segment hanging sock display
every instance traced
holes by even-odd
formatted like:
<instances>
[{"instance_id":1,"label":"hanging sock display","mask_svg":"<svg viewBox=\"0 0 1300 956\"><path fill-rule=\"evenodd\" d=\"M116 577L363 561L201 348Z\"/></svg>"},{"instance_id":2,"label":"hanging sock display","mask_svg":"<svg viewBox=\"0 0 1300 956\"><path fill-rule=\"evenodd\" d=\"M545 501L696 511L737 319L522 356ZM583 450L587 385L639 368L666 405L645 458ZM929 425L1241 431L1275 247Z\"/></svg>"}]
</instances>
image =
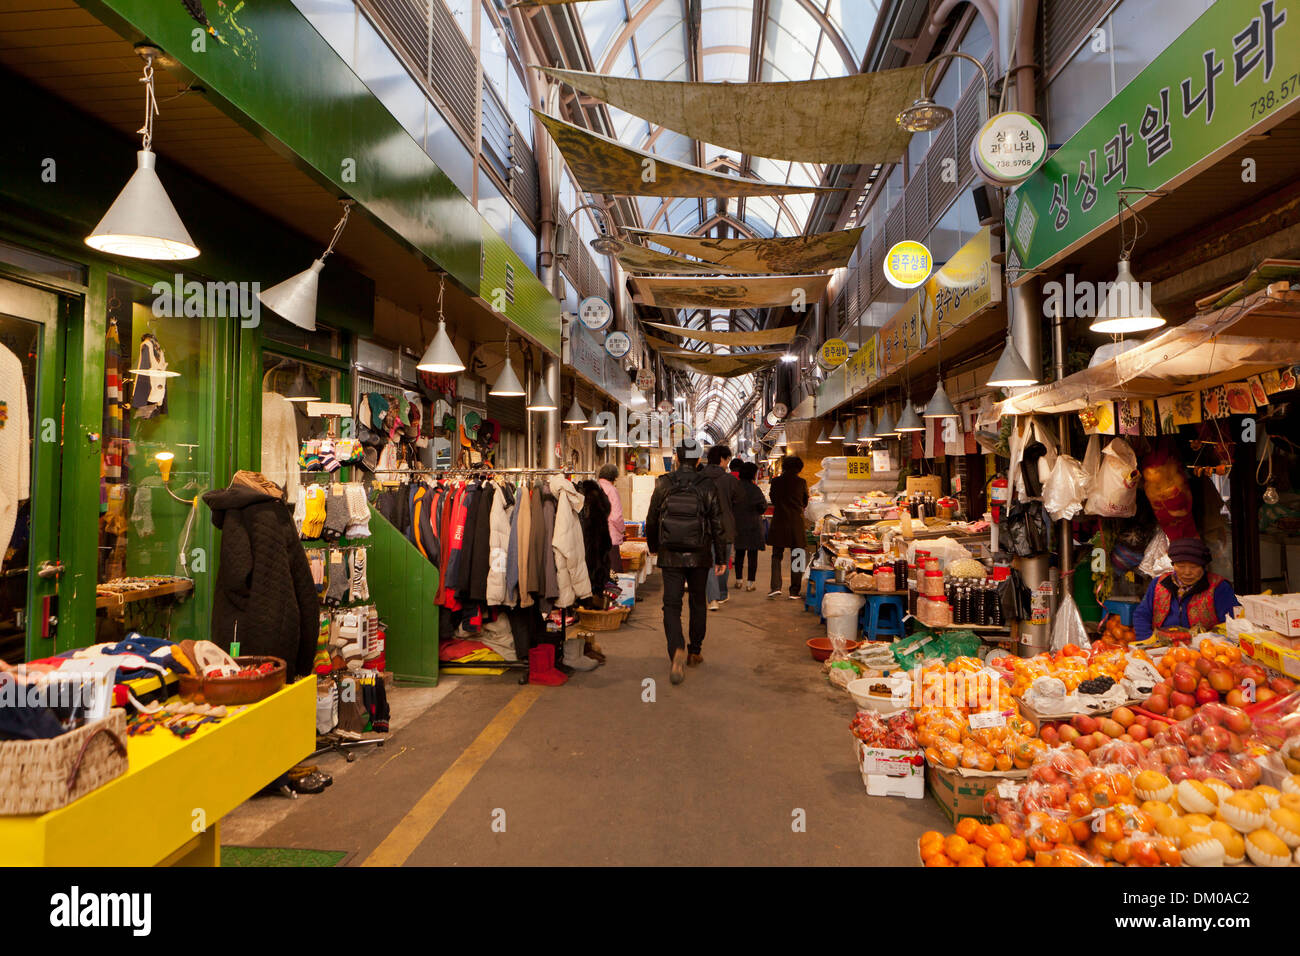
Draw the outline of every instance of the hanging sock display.
<instances>
[{"instance_id":1,"label":"hanging sock display","mask_svg":"<svg viewBox=\"0 0 1300 956\"><path fill-rule=\"evenodd\" d=\"M364 601L369 599L370 595L366 571L366 548L354 548L351 553L351 584L350 601Z\"/></svg>"}]
</instances>

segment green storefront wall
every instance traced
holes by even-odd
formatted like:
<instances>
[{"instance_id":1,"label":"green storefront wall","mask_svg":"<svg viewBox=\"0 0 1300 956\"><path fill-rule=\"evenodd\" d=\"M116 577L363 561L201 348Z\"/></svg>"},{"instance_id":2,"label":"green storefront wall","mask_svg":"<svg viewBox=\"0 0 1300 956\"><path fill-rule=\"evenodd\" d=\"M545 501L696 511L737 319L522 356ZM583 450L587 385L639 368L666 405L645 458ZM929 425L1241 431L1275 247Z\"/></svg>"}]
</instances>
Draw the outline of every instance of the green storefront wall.
<instances>
[{"instance_id":1,"label":"green storefront wall","mask_svg":"<svg viewBox=\"0 0 1300 956\"><path fill-rule=\"evenodd\" d=\"M289 0L265 0L240 6L238 17L240 43L222 43L206 35L181 4L146 0L79 0L85 8L129 38L158 45L204 85L206 96L234 119L333 191L351 196L394 235L432 260L469 291L492 303L495 289L506 289L506 264L510 265L510 285L499 312L553 355L560 351L560 304L500 236L496 234L445 174Z\"/></svg>"},{"instance_id":2,"label":"green storefront wall","mask_svg":"<svg viewBox=\"0 0 1300 956\"><path fill-rule=\"evenodd\" d=\"M35 653L52 653L91 643L95 640L95 587L98 576L101 454L105 404L105 339L109 289L124 280L145 287L172 281L179 270L187 281L273 281L297 271L320 251L314 242L283 227L233 197L163 161L159 175L203 253L198 259L176 265L99 256L82 241L133 171L135 142L13 75L0 70L0 92L17 127L41 130L40 136L14 138L0 154L0 240L85 266L85 286L62 284L65 315L59 348L46 351L63 365L51 388L62 396L42 397L42 419L61 404L61 475L53 472L44 502L33 510L48 534L58 525L58 554L66 569L58 585L57 639L28 649ZM160 446L184 441L201 431L202 444L191 463L178 443L176 470L203 474L200 491L224 486L236 469L260 467L263 326L243 328L236 318L201 316L191 341L168 347L169 362L181 370L172 419L146 423L134 435ZM337 262L322 274L319 321L360 336L373 328L374 283ZM173 612L172 629L207 633L220 541L206 508L200 504L188 546L190 560L199 559L194 596ZM158 493L154 495L154 542L179 542L190 509ZM171 573L170 566L143 567L132 557L127 573ZM148 474L151 467L136 458L137 471ZM16 270L0 269L11 278L24 279ZM53 168L53 182L41 173Z\"/></svg>"}]
</instances>

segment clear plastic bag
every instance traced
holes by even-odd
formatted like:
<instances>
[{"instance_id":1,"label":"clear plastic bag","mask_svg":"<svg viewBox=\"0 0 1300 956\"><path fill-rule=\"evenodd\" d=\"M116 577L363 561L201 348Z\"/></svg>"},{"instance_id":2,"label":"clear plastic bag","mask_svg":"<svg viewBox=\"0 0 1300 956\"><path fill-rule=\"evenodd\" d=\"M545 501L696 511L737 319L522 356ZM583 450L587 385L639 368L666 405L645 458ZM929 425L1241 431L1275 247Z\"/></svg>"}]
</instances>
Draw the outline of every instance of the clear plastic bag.
<instances>
[{"instance_id":1,"label":"clear plastic bag","mask_svg":"<svg viewBox=\"0 0 1300 956\"><path fill-rule=\"evenodd\" d=\"M1086 509L1087 513L1107 517L1131 517L1136 514L1137 492L1140 476L1136 454L1125 440L1116 437L1101 453L1102 460L1091 487Z\"/></svg>"},{"instance_id":2,"label":"clear plastic bag","mask_svg":"<svg viewBox=\"0 0 1300 956\"><path fill-rule=\"evenodd\" d=\"M1169 539L1163 530L1159 530L1152 538L1146 549L1138 570L1149 577L1153 578L1173 571L1172 563L1168 557Z\"/></svg>"},{"instance_id":3,"label":"clear plastic bag","mask_svg":"<svg viewBox=\"0 0 1300 956\"><path fill-rule=\"evenodd\" d=\"M1087 651L1091 646L1078 609L1071 595L1067 594L1058 607L1053 627L1052 638L1050 647L1053 652L1058 652L1065 648L1067 644L1072 644Z\"/></svg>"},{"instance_id":4,"label":"clear plastic bag","mask_svg":"<svg viewBox=\"0 0 1300 956\"><path fill-rule=\"evenodd\" d=\"M1083 466L1078 460L1068 455L1059 455L1044 486L1042 502L1053 520L1068 520L1073 518L1083 507L1087 492L1088 482Z\"/></svg>"}]
</instances>

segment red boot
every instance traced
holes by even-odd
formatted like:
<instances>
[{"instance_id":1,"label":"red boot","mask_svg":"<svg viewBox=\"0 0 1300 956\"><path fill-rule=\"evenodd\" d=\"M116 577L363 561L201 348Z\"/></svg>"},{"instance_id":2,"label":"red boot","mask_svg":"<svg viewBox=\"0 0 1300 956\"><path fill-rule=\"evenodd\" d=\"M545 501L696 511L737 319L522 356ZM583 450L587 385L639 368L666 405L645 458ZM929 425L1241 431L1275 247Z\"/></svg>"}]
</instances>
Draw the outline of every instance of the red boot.
<instances>
[{"instance_id":1,"label":"red boot","mask_svg":"<svg viewBox=\"0 0 1300 956\"><path fill-rule=\"evenodd\" d=\"M555 647L551 644L543 644L537 647L531 648L529 652L529 682L546 686L557 686L567 682L568 677L554 667L554 657Z\"/></svg>"}]
</instances>

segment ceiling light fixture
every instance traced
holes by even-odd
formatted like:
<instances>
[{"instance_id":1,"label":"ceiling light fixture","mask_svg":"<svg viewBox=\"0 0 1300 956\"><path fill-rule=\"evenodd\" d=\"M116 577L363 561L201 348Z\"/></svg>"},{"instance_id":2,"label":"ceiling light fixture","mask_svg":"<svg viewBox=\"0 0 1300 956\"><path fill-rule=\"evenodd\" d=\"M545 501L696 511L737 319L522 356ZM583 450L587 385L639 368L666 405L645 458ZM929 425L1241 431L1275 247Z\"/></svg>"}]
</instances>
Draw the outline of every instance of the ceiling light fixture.
<instances>
[{"instance_id":1,"label":"ceiling light fixture","mask_svg":"<svg viewBox=\"0 0 1300 956\"><path fill-rule=\"evenodd\" d=\"M1129 258L1121 258L1118 263L1116 280L1110 285L1104 305L1090 325L1090 331L1118 335L1133 332L1143 332L1163 326L1166 322L1152 304L1144 286L1136 281L1132 273Z\"/></svg>"},{"instance_id":2,"label":"ceiling light fixture","mask_svg":"<svg viewBox=\"0 0 1300 956\"><path fill-rule=\"evenodd\" d=\"M556 411L558 407L551 397L545 385L544 376L539 375L532 399L526 406L528 411L535 412L545 412Z\"/></svg>"},{"instance_id":3,"label":"ceiling light fixture","mask_svg":"<svg viewBox=\"0 0 1300 956\"><path fill-rule=\"evenodd\" d=\"M446 374L459 373L466 368L461 360L445 328L444 302L445 274L441 274L438 297L438 329L433 339L417 365L417 369L438 374Z\"/></svg>"},{"instance_id":4,"label":"ceiling light fixture","mask_svg":"<svg viewBox=\"0 0 1300 956\"><path fill-rule=\"evenodd\" d=\"M929 78L933 67L944 59L957 58L968 60L978 68L984 80L986 107L990 87L988 75L982 63L974 57L958 51L954 51L940 55L926 65L922 72L921 96L897 115L896 121L900 127L909 132L923 132L939 129L955 115L952 109L938 104L933 100L929 82Z\"/></svg>"},{"instance_id":5,"label":"ceiling light fixture","mask_svg":"<svg viewBox=\"0 0 1300 956\"><path fill-rule=\"evenodd\" d=\"M145 123L139 131L142 137L142 149L137 152L137 168L103 217L84 241L90 247L105 253L152 260L182 260L197 257L199 252L166 192L156 172L156 155L152 150L153 117L159 113L155 91L153 63L157 48L143 47L139 50L145 61L141 82L145 84L146 110Z\"/></svg>"},{"instance_id":6,"label":"ceiling light fixture","mask_svg":"<svg viewBox=\"0 0 1300 956\"><path fill-rule=\"evenodd\" d=\"M844 432L843 423L837 418L836 418L828 436L832 441L845 439Z\"/></svg>"},{"instance_id":7,"label":"ceiling light fixture","mask_svg":"<svg viewBox=\"0 0 1300 956\"><path fill-rule=\"evenodd\" d=\"M320 273L324 265L324 261L332 252L348 220L353 203L352 199L344 199L339 201L343 207L342 216L334 228L332 237L325 251L305 270L259 293L258 298L269 309L294 325L309 331L316 330L316 311Z\"/></svg>"},{"instance_id":8,"label":"ceiling light fixture","mask_svg":"<svg viewBox=\"0 0 1300 956\"><path fill-rule=\"evenodd\" d=\"M489 395L500 397L521 397L525 395L525 391L513 369L510 357L510 333L507 328L505 339L505 357L502 371L489 391Z\"/></svg>"}]
</instances>

